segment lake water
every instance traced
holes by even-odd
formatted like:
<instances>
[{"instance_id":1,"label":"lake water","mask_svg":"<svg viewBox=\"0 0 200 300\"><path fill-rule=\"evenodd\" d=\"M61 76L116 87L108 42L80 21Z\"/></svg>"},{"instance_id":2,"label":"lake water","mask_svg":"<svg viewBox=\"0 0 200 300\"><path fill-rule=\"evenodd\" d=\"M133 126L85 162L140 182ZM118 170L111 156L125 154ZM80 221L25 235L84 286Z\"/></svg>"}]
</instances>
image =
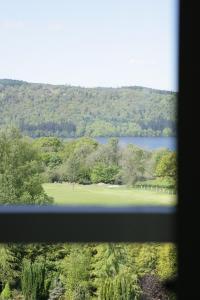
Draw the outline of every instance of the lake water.
<instances>
[{"instance_id":1,"label":"lake water","mask_svg":"<svg viewBox=\"0 0 200 300\"><path fill-rule=\"evenodd\" d=\"M129 144L134 144L144 149L149 150L153 150L161 148L166 148L170 150L176 150L176 138L174 137L119 137L119 145L123 147ZM94 138L100 143L103 144L107 143L107 142L109 138L103 137L96 137L98 138Z\"/></svg>"}]
</instances>

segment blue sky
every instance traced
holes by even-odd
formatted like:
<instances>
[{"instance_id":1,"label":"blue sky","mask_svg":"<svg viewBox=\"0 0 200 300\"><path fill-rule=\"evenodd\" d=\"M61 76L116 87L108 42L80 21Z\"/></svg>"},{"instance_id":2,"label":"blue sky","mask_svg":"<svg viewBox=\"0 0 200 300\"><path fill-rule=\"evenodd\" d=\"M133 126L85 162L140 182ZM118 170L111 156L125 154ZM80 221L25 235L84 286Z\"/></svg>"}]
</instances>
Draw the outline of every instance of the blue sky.
<instances>
[{"instance_id":1,"label":"blue sky","mask_svg":"<svg viewBox=\"0 0 200 300\"><path fill-rule=\"evenodd\" d=\"M10 78L36 82L77 85L90 87L99 86L110 86L114 87L132 85L137 85L169 90L177 90L177 26L178 22L177 7L177 0L70 0L36 0L32 1L22 0L15 1L11 0L0 0L0 78Z\"/></svg>"}]
</instances>

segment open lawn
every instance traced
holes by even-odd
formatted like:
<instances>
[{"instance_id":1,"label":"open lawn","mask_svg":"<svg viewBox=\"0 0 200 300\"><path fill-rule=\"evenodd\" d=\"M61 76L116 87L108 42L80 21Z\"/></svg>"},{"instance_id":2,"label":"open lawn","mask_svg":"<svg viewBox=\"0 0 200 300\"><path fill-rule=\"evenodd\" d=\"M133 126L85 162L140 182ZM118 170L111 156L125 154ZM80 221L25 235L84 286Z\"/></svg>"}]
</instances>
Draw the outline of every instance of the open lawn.
<instances>
[{"instance_id":1,"label":"open lawn","mask_svg":"<svg viewBox=\"0 0 200 300\"><path fill-rule=\"evenodd\" d=\"M55 204L70 205L107 205L111 206L138 205L171 205L175 204L176 196L167 194L167 193L135 189L124 186L107 185L103 184L91 185L83 185L75 184L73 189L73 185L68 183L45 183L43 185L44 189L48 195L54 197Z\"/></svg>"}]
</instances>

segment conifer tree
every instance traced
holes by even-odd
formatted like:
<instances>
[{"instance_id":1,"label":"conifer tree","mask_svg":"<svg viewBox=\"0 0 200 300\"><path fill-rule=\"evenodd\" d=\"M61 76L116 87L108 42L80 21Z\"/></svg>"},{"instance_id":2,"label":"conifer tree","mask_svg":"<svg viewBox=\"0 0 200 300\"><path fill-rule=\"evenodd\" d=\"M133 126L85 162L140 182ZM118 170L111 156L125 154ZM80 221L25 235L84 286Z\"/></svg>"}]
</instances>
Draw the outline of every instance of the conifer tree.
<instances>
[{"instance_id":1,"label":"conifer tree","mask_svg":"<svg viewBox=\"0 0 200 300\"><path fill-rule=\"evenodd\" d=\"M0 248L0 281L3 287L6 283L11 283L13 284L19 277L19 269L20 261L16 255L15 256L16 252L14 251L12 251L12 246L5 245L1 245Z\"/></svg>"},{"instance_id":2,"label":"conifer tree","mask_svg":"<svg viewBox=\"0 0 200 300\"><path fill-rule=\"evenodd\" d=\"M122 272L123 273L119 274L113 278L108 278L103 282L102 283L100 287L99 299L103 300L135 300L139 299L141 293L139 285L137 280L137 276L132 275L128 273Z\"/></svg>"},{"instance_id":3,"label":"conifer tree","mask_svg":"<svg viewBox=\"0 0 200 300\"><path fill-rule=\"evenodd\" d=\"M91 256L90 252L88 248L81 245L72 245L70 255L66 256L61 265L62 279L66 291L66 295L67 299L80 300L84 300L89 299L90 295L90 264Z\"/></svg>"},{"instance_id":4,"label":"conifer tree","mask_svg":"<svg viewBox=\"0 0 200 300\"><path fill-rule=\"evenodd\" d=\"M24 260L23 264L21 280L22 292L25 298L25 300L41 300L46 298L47 290L46 292L45 281L45 267L44 262L36 262L32 263L28 260Z\"/></svg>"}]
</instances>

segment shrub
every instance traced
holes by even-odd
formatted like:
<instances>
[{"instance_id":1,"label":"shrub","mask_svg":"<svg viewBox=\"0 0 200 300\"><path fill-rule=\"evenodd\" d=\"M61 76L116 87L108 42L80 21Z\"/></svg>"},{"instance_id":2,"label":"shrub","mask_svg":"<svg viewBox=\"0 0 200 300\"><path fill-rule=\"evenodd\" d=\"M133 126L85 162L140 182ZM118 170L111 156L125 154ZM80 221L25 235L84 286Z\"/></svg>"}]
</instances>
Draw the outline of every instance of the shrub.
<instances>
[{"instance_id":1,"label":"shrub","mask_svg":"<svg viewBox=\"0 0 200 300\"><path fill-rule=\"evenodd\" d=\"M110 166L103 163L98 163L93 169L91 173L91 179L92 183L101 183L99 182L108 183L114 183L115 181L116 175L117 175L119 171L119 167L114 165L110 165Z\"/></svg>"},{"instance_id":2,"label":"shrub","mask_svg":"<svg viewBox=\"0 0 200 300\"><path fill-rule=\"evenodd\" d=\"M6 300L11 298L11 291L9 286L9 282L8 284L7 282L1 294L1 298L2 300Z\"/></svg>"}]
</instances>

